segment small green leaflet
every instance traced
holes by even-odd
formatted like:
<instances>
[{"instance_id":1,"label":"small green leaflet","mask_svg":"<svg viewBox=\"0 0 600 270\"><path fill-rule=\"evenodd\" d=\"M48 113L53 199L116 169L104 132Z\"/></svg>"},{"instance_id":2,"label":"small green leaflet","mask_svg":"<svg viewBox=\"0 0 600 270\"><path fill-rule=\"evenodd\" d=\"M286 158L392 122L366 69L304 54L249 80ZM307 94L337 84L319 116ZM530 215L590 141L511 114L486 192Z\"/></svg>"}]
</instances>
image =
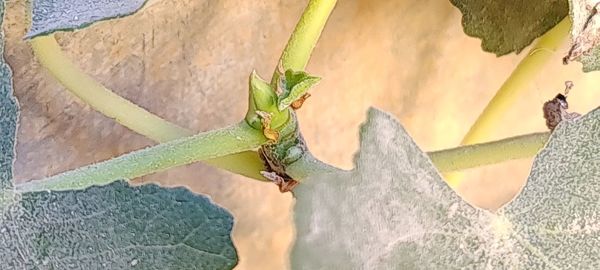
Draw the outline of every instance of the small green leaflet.
<instances>
[{"instance_id":1,"label":"small green leaflet","mask_svg":"<svg viewBox=\"0 0 600 270\"><path fill-rule=\"evenodd\" d=\"M153 184L134 187L120 180L105 186L74 191L15 193L12 175L12 165L15 157L14 149L18 115L18 105L12 93L11 70L0 56L0 269L197 269L232 269L237 263L237 255L231 239L233 217L225 210L214 204L206 197L195 194L184 188L163 188ZM4 39L0 31L0 53L3 53ZM0 1L0 15L4 13L4 1ZM68 2L56 2L59 7ZM57 1L46 1L51 4ZM0 30L2 25L0 16Z\"/></svg>"},{"instance_id":2,"label":"small green leaflet","mask_svg":"<svg viewBox=\"0 0 600 270\"><path fill-rule=\"evenodd\" d=\"M49 34L57 31L61 31L65 30L70 31L86 27L96 22L109 19L127 16L132 14L141 9L147 0L70 0L66 1L44 0L31 0L32 8L32 23L30 31L27 33L26 38L32 38L36 36Z\"/></svg>"},{"instance_id":3,"label":"small green leaflet","mask_svg":"<svg viewBox=\"0 0 600 270\"><path fill-rule=\"evenodd\" d=\"M355 160L356 168L352 171L321 175L310 178L296 188L295 220L297 237L291 258L293 269L535 269L600 269L600 203L600 146L600 110L593 111L575 122L561 123L554 132L546 148L536 157L531 174L525 187L515 200L495 214L473 207L466 203L445 184L426 155L422 152L396 120L387 114L373 109L369 111L367 123L361 128L361 150Z\"/></svg>"},{"instance_id":4,"label":"small green leaflet","mask_svg":"<svg viewBox=\"0 0 600 270\"><path fill-rule=\"evenodd\" d=\"M309 75L307 72L301 71L286 70L282 79L280 88L283 92L278 96L278 100L277 102L279 111L283 111L288 107L295 101L299 99L321 80L321 78Z\"/></svg>"},{"instance_id":5,"label":"small green leaflet","mask_svg":"<svg viewBox=\"0 0 600 270\"><path fill-rule=\"evenodd\" d=\"M526 1L518 0L451 0L449 1L463 13L462 24L466 34L482 40L482 50L501 56L514 52L519 53L535 39L553 27L568 14L568 5L567 0L530 0Z\"/></svg>"}]
</instances>

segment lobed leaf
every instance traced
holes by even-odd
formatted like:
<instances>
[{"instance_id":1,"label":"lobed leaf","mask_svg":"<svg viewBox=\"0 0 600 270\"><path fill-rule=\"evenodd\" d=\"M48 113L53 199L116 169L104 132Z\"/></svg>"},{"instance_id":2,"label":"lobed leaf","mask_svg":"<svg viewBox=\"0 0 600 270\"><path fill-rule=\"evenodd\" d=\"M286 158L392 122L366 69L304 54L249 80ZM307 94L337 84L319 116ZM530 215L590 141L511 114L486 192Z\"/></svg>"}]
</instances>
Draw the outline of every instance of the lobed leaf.
<instances>
[{"instance_id":1,"label":"lobed leaf","mask_svg":"<svg viewBox=\"0 0 600 270\"><path fill-rule=\"evenodd\" d=\"M548 143L535 159L527 182L519 196L499 212L512 221L512 230L528 242L522 248L536 261L531 261L529 269L540 269L544 266L548 269L600 269L600 207L600 158L598 154L600 150L600 109L596 109L573 122L563 122L554 130Z\"/></svg>"},{"instance_id":2,"label":"lobed leaf","mask_svg":"<svg viewBox=\"0 0 600 270\"><path fill-rule=\"evenodd\" d=\"M14 148L18 115L18 105L12 93L11 70L0 56L0 260L2 269L214 269L232 269L237 263L237 255L231 239L233 218L227 211L219 207L203 196L195 194L184 188L162 188L156 185L133 187L122 181L104 186L75 191L16 193L12 180L12 165L15 158ZM0 30L4 11L4 1L0 1ZM3 53L4 37L0 31L0 53ZM63 1L47 1L58 6L68 3Z\"/></svg>"},{"instance_id":3,"label":"lobed leaf","mask_svg":"<svg viewBox=\"0 0 600 270\"><path fill-rule=\"evenodd\" d=\"M0 216L0 260L6 269L208 269L231 269L237 264L237 256L230 237L233 221L232 216L223 209L211 203L207 198L194 194L184 188L161 188L155 184L133 187L122 181L105 186L95 187L80 191L42 192L22 194L20 199L3 211L4 215Z\"/></svg>"},{"instance_id":4,"label":"lobed leaf","mask_svg":"<svg viewBox=\"0 0 600 270\"><path fill-rule=\"evenodd\" d=\"M370 110L367 123L361 129L361 149L355 161L356 166L353 171L315 176L308 179L296 188L295 220L297 233L297 239L292 251L292 265L295 269L600 269L600 221L598 200L600 200L600 158L597 154L600 150L600 110L596 110L576 122L558 125L547 146L537 157L527 184L516 200L495 214L467 204L445 184L429 160L400 125L391 116L376 110Z\"/></svg>"},{"instance_id":5,"label":"lobed leaf","mask_svg":"<svg viewBox=\"0 0 600 270\"><path fill-rule=\"evenodd\" d=\"M567 0L530 0L526 1L518 0L450 0L450 2L462 12L462 23L464 31L467 35L478 38L482 40L482 50L501 56L514 52L519 53L534 40L552 28L568 14L568 5Z\"/></svg>"},{"instance_id":6,"label":"lobed leaf","mask_svg":"<svg viewBox=\"0 0 600 270\"><path fill-rule=\"evenodd\" d=\"M57 31L61 31L65 30L70 31L86 27L96 22L130 15L141 9L147 0L72 0L66 1L44 0L32 0L32 22L30 31L27 33L26 38L32 38L36 36L49 34Z\"/></svg>"}]
</instances>

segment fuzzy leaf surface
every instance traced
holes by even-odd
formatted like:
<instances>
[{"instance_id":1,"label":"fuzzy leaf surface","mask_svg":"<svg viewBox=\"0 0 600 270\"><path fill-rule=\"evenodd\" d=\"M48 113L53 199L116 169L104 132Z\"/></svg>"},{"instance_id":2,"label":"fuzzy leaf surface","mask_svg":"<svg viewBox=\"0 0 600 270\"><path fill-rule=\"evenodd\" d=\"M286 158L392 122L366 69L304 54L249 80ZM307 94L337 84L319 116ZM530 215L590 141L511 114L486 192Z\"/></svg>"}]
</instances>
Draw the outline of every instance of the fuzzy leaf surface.
<instances>
[{"instance_id":1,"label":"fuzzy leaf surface","mask_svg":"<svg viewBox=\"0 0 600 270\"><path fill-rule=\"evenodd\" d=\"M195 194L184 188L163 188L153 184L133 187L122 181L105 186L90 188L80 191L41 192L23 194L16 197L14 203L4 208L0 217L0 259L7 269L126 269L130 268L141 269L231 269L238 261L230 236L233 220L232 216L223 209L211 203L207 198Z\"/></svg>"},{"instance_id":2,"label":"fuzzy leaf surface","mask_svg":"<svg viewBox=\"0 0 600 270\"><path fill-rule=\"evenodd\" d=\"M3 23L5 7L5 2L2 0L0 2L0 191L5 189L12 188L12 168L15 155L15 141L19 111L16 99L13 95L12 74L11 70L4 58L4 34L1 27ZM0 204L2 201L2 196L0 196Z\"/></svg>"},{"instance_id":3,"label":"fuzzy leaf surface","mask_svg":"<svg viewBox=\"0 0 600 270\"><path fill-rule=\"evenodd\" d=\"M26 35L27 38L32 38L36 36L49 34L58 31L70 31L86 27L96 22L109 19L127 16L133 14L143 6L147 0L70 0L66 1L46 0L32 0L32 19L30 31Z\"/></svg>"},{"instance_id":4,"label":"fuzzy leaf surface","mask_svg":"<svg viewBox=\"0 0 600 270\"><path fill-rule=\"evenodd\" d=\"M320 175L308 179L296 188L295 221L298 236L291 257L293 269L543 269L600 269L600 218L597 214L600 210L597 202L600 198L600 159L597 154L600 150L600 110L596 110L576 121L563 123L556 129L547 146L536 158L526 186L514 201L495 213L476 208L466 203L445 184L426 155L418 147L398 122L388 114L372 109L361 131L361 149L355 160L354 171Z\"/></svg>"},{"instance_id":5,"label":"fuzzy leaf surface","mask_svg":"<svg viewBox=\"0 0 600 270\"><path fill-rule=\"evenodd\" d=\"M500 56L514 52L519 53L534 40L549 30L564 18L568 12L568 5L567 0L533 0L529 1L513 0L450 0L450 2L462 12L462 23L464 31L467 35L478 38L482 40L481 46L484 51L493 53Z\"/></svg>"}]
</instances>

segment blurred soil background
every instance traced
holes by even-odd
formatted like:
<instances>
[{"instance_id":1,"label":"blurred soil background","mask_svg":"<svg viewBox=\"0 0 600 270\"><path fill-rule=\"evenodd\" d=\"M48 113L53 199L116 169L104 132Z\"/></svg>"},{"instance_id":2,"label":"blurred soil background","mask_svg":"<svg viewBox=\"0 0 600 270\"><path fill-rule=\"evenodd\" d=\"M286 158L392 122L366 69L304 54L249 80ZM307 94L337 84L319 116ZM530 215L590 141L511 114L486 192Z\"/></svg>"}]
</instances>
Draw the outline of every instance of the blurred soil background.
<instances>
[{"instance_id":1,"label":"blurred soil background","mask_svg":"<svg viewBox=\"0 0 600 270\"><path fill-rule=\"evenodd\" d=\"M465 35L461 27L461 14L448 1L426 0L340 0L306 70L323 78L299 113L301 127L310 148L322 160L343 168L351 168L353 156L358 149L358 127L365 118L367 108L373 106L394 114L425 152L456 146L485 106L525 53L498 58L480 50L480 41ZM81 68L112 90L166 119L199 132L217 128L237 122L244 116L247 104L247 77L254 68L263 78L269 78L280 54L307 1L154 0L138 13L126 18L98 23L81 31L60 33L56 36L63 49ZM21 106L15 173L18 182L39 178L99 161L153 144L154 143L92 110L68 92L37 63L27 42L23 39L28 27L28 1L8 1L5 29L7 43L5 55L14 72L14 89ZM233 213L236 219L233 235L240 259L237 269L282 269L288 266L287 253L293 238L291 216L292 198L290 194L280 194L275 185L251 180L200 164L195 164L138 179L137 182L156 182L168 186L186 186L196 192L206 194ZM573 80L576 84L569 97L571 111L585 113L600 104L600 77L594 73L582 75L578 62L564 67L560 58L568 52L566 44L529 84L528 90L497 125L497 131L493 139L545 130L541 109L543 103L562 90L565 80ZM532 160L520 160L468 171L466 180L456 191L472 204L489 209L496 209L511 199L526 180Z\"/></svg>"}]
</instances>

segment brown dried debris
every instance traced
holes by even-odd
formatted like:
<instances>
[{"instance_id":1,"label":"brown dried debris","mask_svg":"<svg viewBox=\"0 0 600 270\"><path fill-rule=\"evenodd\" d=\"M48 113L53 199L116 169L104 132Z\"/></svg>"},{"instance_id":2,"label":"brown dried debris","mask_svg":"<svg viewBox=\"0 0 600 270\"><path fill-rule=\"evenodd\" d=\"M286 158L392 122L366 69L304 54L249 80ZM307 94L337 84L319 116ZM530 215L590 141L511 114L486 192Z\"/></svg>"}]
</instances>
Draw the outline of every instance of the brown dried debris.
<instances>
[{"instance_id":1,"label":"brown dried debris","mask_svg":"<svg viewBox=\"0 0 600 270\"><path fill-rule=\"evenodd\" d=\"M581 30L574 39L573 43L567 55L563 59L563 64L567 64L572 61L582 56L587 54L600 43L600 12L599 8L600 6L600 2L598 2L593 5L594 6L588 5L584 8L590 12Z\"/></svg>"}]
</instances>

